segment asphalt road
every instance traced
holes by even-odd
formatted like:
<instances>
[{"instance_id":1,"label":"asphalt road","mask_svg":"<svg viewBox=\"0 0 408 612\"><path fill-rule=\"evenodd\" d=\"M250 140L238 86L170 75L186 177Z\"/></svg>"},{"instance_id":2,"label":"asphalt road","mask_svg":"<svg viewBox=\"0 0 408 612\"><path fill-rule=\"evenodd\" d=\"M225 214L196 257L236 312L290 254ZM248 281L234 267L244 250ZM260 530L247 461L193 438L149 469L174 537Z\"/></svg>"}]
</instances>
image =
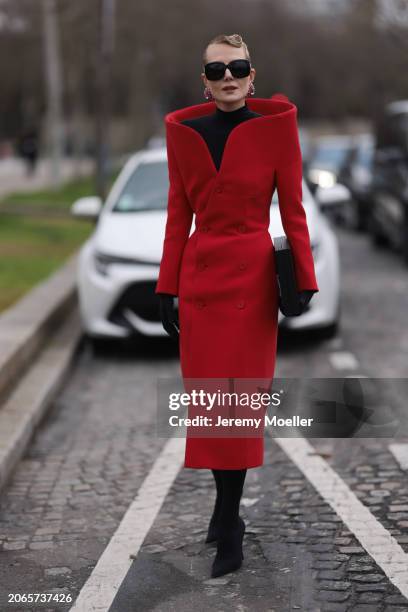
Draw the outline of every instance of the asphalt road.
<instances>
[{"instance_id":1,"label":"asphalt road","mask_svg":"<svg viewBox=\"0 0 408 612\"><path fill-rule=\"evenodd\" d=\"M96 355L85 344L66 384L0 500L0 610L69 610L82 589L83 610L108 610L112 612L188 610L205 611L315 611L396 612L408 609L408 489L407 466L400 463L405 454L404 422L408 372L408 271L395 254L373 249L367 237L338 227L342 264L342 322L338 337L318 342L313 334L280 335L276 377L320 380L336 378L376 379L376 388L381 396L375 407L375 426L352 437L276 438L269 430L265 438L265 466L248 471L242 502L242 515L247 523L243 567L237 572L211 581L210 569L215 547L203 543L214 497L212 478L208 470L178 469L178 454L166 446L169 441L156 436L157 379L179 375L178 355L171 341L146 341L134 347L110 346L106 352ZM10 594L49 594L57 597L47 603L10 603ZM135 554L123 576L123 555L129 556L129 543ZM385 425L391 424L392 435L384 438ZM125 514L136 498L135 512ZM392 443L401 443L398 458Z\"/></svg>"}]
</instances>

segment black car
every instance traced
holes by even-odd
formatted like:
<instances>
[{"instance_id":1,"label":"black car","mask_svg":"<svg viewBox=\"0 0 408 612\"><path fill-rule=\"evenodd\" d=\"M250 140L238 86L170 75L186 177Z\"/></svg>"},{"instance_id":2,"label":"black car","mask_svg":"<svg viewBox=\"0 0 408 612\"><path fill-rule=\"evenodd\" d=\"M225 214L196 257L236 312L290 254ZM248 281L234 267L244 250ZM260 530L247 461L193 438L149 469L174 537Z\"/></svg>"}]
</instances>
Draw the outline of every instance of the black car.
<instances>
[{"instance_id":1,"label":"black car","mask_svg":"<svg viewBox=\"0 0 408 612\"><path fill-rule=\"evenodd\" d=\"M372 196L371 214L369 218L369 229L375 244L388 244L403 254L404 261L408 264L408 99L390 103L386 106L382 115L376 123L375 130L375 136L376 140L373 167Z\"/></svg>"},{"instance_id":2,"label":"black car","mask_svg":"<svg viewBox=\"0 0 408 612\"><path fill-rule=\"evenodd\" d=\"M323 188L331 187L337 182L340 169L345 160L346 156L351 149L352 145L352 141L351 136L340 134L338 135L330 135L320 136L316 141L314 145L305 170L305 178L310 189L314 195L319 186Z\"/></svg>"},{"instance_id":3,"label":"black car","mask_svg":"<svg viewBox=\"0 0 408 612\"><path fill-rule=\"evenodd\" d=\"M353 143L352 147L347 154L338 176L338 181L349 188L352 197L350 203L353 222L353 226L359 231L366 230L368 223L368 219L371 213L372 197L373 164L375 147L374 136L369 133L357 135L353 139Z\"/></svg>"}]
</instances>

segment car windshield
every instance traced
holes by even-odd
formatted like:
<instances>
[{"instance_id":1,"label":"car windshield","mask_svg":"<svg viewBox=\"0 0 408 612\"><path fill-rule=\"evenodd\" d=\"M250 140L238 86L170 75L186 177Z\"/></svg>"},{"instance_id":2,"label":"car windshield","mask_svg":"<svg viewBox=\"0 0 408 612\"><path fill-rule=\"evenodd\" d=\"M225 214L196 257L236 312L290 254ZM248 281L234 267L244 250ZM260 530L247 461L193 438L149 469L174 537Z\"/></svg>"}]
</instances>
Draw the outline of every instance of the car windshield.
<instances>
[{"instance_id":1,"label":"car windshield","mask_svg":"<svg viewBox=\"0 0 408 612\"><path fill-rule=\"evenodd\" d=\"M161 210L166 209L167 205L168 191L169 185L167 159L159 162L146 162L139 164L128 180L118 198L113 208L113 212L133 212L151 210Z\"/></svg>"},{"instance_id":2,"label":"car windshield","mask_svg":"<svg viewBox=\"0 0 408 612\"><path fill-rule=\"evenodd\" d=\"M358 164L368 169L371 165L374 150L372 146L363 146L359 148L358 155Z\"/></svg>"},{"instance_id":3,"label":"car windshield","mask_svg":"<svg viewBox=\"0 0 408 612\"><path fill-rule=\"evenodd\" d=\"M159 162L150 162L140 163L129 178L121 192L112 210L114 212L134 212L150 210L165 210L167 206L169 182L168 177L168 170L167 159ZM276 188L271 203L273 205L278 205L278 193ZM304 182L303 185L303 194L305 202L309 199Z\"/></svg>"},{"instance_id":4,"label":"car windshield","mask_svg":"<svg viewBox=\"0 0 408 612\"><path fill-rule=\"evenodd\" d=\"M319 144L317 150L313 157L313 165L318 165L319 163L328 164L326 163L332 164L338 167L343 162L346 155L349 149L346 145L337 145Z\"/></svg>"}]
</instances>

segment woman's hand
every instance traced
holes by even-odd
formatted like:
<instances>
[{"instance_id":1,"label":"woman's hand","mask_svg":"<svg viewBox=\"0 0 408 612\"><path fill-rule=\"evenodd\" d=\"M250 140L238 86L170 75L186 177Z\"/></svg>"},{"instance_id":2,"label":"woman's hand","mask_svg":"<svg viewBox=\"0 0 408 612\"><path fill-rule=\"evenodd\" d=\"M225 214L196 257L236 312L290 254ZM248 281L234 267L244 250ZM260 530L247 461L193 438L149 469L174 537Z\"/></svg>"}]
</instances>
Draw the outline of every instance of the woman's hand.
<instances>
[{"instance_id":1,"label":"woman's hand","mask_svg":"<svg viewBox=\"0 0 408 612\"><path fill-rule=\"evenodd\" d=\"M179 322L176 310L174 304L174 298L177 297L170 294L163 293L159 293L160 307L160 315L162 322L163 327L168 334L174 339L177 340L179 337Z\"/></svg>"},{"instance_id":2,"label":"woman's hand","mask_svg":"<svg viewBox=\"0 0 408 612\"><path fill-rule=\"evenodd\" d=\"M305 311L306 307L315 293L315 290L304 290L300 292L299 293L299 298L301 303L302 309L302 313Z\"/></svg>"}]
</instances>

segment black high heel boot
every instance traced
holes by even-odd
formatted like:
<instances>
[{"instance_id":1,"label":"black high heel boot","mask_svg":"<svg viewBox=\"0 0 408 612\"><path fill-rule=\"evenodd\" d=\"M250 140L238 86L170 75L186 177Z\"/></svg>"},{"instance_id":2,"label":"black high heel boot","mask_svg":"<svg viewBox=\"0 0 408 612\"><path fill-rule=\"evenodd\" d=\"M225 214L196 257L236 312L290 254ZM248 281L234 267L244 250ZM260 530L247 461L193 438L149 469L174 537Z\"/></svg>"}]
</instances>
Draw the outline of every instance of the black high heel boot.
<instances>
[{"instance_id":1,"label":"black high heel boot","mask_svg":"<svg viewBox=\"0 0 408 612\"><path fill-rule=\"evenodd\" d=\"M222 498L222 481L221 476L219 470L211 469L215 481L216 487L216 499L212 516L209 523L207 535L205 543L209 543L216 542L219 536L219 517L221 508Z\"/></svg>"},{"instance_id":2,"label":"black high heel boot","mask_svg":"<svg viewBox=\"0 0 408 612\"><path fill-rule=\"evenodd\" d=\"M242 547L243 539L245 531L245 521L239 516L237 526L233 529L221 530L217 545L217 552L212 567L211 578L219 577L227 573L235 571L241 567L244 557Z\"/></svg>"},{"instance_id":3,"label":"black high heel boot","mask_svg":"<svg viewBox=\"0 0 408 612\"><path fill-rule=\"evenodd\" d=\"M220 518L212 516L209 523L207 535L205 542L210 543L218 541L220 534L221 529L219 519ZM240 517L239 518L240 520L244 520Z\"/></svg>"},{"instance_id":4,"label":"black high heel boot","mask_svg":"<svg viewBox=\"0 0 408 612\"><path fill-rule=\"evenodd\" d=\"M219 536L219 527L217 519L215 517L211 517L208 528L207 536L205 542L206 543L211 543L217 541Z\"/></svg>"}]
</instances>

